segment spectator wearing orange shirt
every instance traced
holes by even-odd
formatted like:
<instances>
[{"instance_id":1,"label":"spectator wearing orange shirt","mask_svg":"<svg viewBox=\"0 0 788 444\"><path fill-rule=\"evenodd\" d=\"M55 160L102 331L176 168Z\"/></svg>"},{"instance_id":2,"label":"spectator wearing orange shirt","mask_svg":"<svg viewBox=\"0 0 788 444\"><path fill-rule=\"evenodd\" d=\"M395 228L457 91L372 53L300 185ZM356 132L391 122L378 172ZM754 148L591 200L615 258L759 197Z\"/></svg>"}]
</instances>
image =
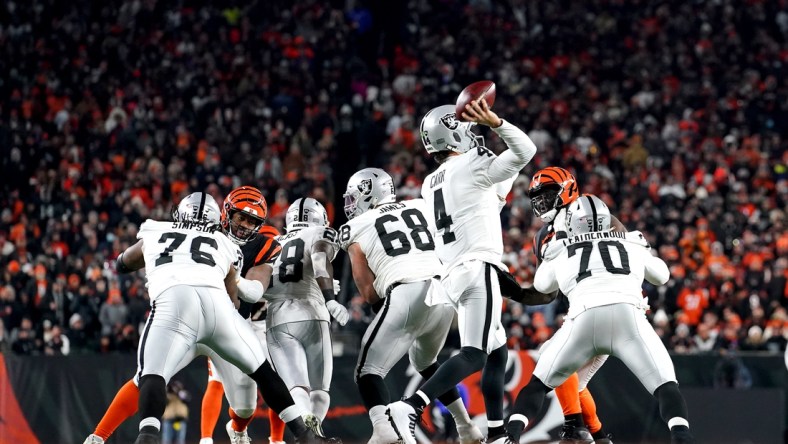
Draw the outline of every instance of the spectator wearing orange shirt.
<instances>
[{"instance_id":1,"label":"spectator wearing orange shirt","mask_svg":"<svg viewBox=\"0 0 788 444\"><path fill-rule=\"evenodd\" d=\"M696 326L700 321L702 315L705 308L709 307L709 298L707 289L699 288L694 279L686 279L685 286L679 293L677 301L678 306L686 316L687 323L692 326Z\"/></svg>"}]
</instances>

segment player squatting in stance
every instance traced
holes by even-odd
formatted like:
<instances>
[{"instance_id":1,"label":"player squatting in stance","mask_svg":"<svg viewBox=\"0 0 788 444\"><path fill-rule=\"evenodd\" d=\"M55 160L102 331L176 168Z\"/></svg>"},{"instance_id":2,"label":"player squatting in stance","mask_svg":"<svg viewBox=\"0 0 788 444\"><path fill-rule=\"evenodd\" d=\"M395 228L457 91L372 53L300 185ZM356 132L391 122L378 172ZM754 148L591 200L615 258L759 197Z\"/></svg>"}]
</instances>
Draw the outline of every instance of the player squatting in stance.
<instances>
[{"instance_id":1,"label":"player squatting in stance","mask_svg":"<svg viewBox=\"0 0 788 444\"><path fill-rule=\"evenodd\" d=\"M520 435L529 422L540 410L546 394L565 380L593 357L604 354L616 356L632 371L648 391L657 398L663 419L669 424L673 444L693 442L689 427L686 403L679 390L673 366L669 354L645 316L647 305L642 296L642 285L644 278L654 285L664 285L671 275L665 262L652 255L648 244L639 232L623 233L610 231L611 215L606 205L596 196L583 196L568 206L565 227L568 237L561 241L562 225L556 224L556 239L548 245L534 279L534 287L541 292L551 292L559 289L569 298L569 310L565 322L543 349L529 384L518 394L507 428L509 442L518 443Z\"/></svg>"},{"instance_id":2,"label":"player squatting in stance","mask_svg":"<svg viewBox=\"0 0 788 444\"><path fill-rule=\"evenodd\" d=\"M593 398L587 387L589 381L606 360L607 354L595 357L555 389L556 395L561 405L565 420L559 436L563 440L602 444L612 443L596 413L596 406ZM533 213L544 223L534 238L534 246L533 250L538 262L542 261L543 251L547 244L555 235L555 223L565 224L566 208L580 197L580 188L575 178L568 170L558 167L548 167L538 171L533 175L528 192L531 199ZM611 215L611 226L615 231L626 232L626 228L616 217Z\"/></svg>"},{"instance_id":3,"label":"player squatting in stance","mask_svg":"<svg viewBox=\"0 0 788 444\"><path fill-rule=\"evenodd\" d=\"M151 300L151 312L142 335L138 352L139 395L140 431L135 444L159 443L160 419L166 405L166 385L185 356L191 354L197 344L204 344L252 378L272 408L277 411L301 442L333 441L318 436L306 426L302 418L303 410L295 405L283 382L266 360L262 348L249 323L239 315L233 303L236 295L250 301L260 301L265 288L262 283L241 278L236 271L243 259L241 251L220 229L220 210L213 198L204 193L193 193L182 200L173 216L174 222L147 221L141 225L138 235L139 241L121 254L117 261L121 272L145 267L148 289Z\"/></svg>"},{"instance_id":4,"label":"player squatting in stance","mask_svg":"<svg viewBox=\"0 0 788 444\"><path fill-rule=\"evenodd\" d=\"M326 211L318 201L312 198L300 198L293 202L286 212L286 222L287 234L275 237L282 247L282 252L273 264L274 268L271 284L264 296L268 302L267 327L267 343L272 363L284 381L294 400L302 409L311 411L314 415L307 418L307 423L311 428L320 430L320 422L326 417L330 402L329 391L333 368L333 358L330 334L330 316L337 320L340 325L345 325L349 318L348 310L336 301L332 262L340 247L336 242L337 231L330 227Z\"/></svg>"},{"instance_id":5,"label":"player squatting in stance","mask_svg":"<svg viewBox=\"0 0 788 444\"><path fill-rule=\"evenodd\" d=\"M208 347L198 343L192 353L187 354L177 367L176 374L197 356L207 356L215 362L209 373L209 383L203 403L203 411L201 429L201 444L211 444L213 430L218 419L223 389L219 380L225 380L232 421L226 428L233 444L247 441L246 426L251 419L256 405L257 386L255 382L233 365L226 362ZM267 281L271 270L270 265L264 265L279 254L280 246L271 235L258 235L267 214L267 206L261 193L254 187L243 186L232 190L224 200L221 223L231 240L241 247L244 259L241 275L248 278ZM136 372L134 377L119 390L105 414L92 433L83 444L103 444L120 424L137 412L139 396L138 386L140 374ZM274 411L271 415L272 437L281 439L284 425ZM253 321L252 325L258 337L264 334L263 328ZM213 402L206 402L210 392L216 393L218 385L218 393Z\"/></svg>"},{"instance_id":6,"label":"player squatting in stance","mask_svg":"<svg viewBox=\"0 0 788 444\"><path fill-rule=\"evenodd\" d=\"M462 116L471 123L457 121L453 105L440 106L428 112L421 122L421 137L426 150L440 163L439 168L425 179L422 191L435 232L436 253L443 264L441 285L434 285L427 298L427 305L447 303L456 308L462 348L459 353L443 363L433 376L427 380L415 394L405 400L389 404L388 413L394 427L406 443L415 444L415 422L423 408L438 396L448 391L468 375L482 369L482 386L488 422L488 441L493 442L504 435L503 416L504 376L507 356L505 331L501 323L502 296L497 272L507 270L501 260L503 252L502 232L499 211L517 175L536 153L536 146L522 130L498 117L483 100L468 105ZM481 144L471 129L474 123L488 125L510 148L497 156Z\"/></svg>"},{"instance_id":7,"label":"player squatting in stance","mask_svg":"<svg viewBox=\"0 0 788 444\"><path fill-rule=\"evenodd\" d=\"M397 203L392 179L385 171L375 168L367 168L357 172L349 179L344 197L345 201L344 209L349 222L340 228L340 246L349 253L354 280L365 300L376 308L377 314L363 335L360 353L354 376L373 425L373 434L368 444L386 444L398 442L399 438L386 416L386 407L391 401L384 379L393 366L407 353L411 364L427 380L438 370L437 356L444 344L455 313L454 309L447 305L427 306L424 301L434 277L441 274L441 264L435 252L435 242L427 227L426 204L421 198ZM484 438L469 416L456 388L452 386L438 397L451 413L456 423L460 441L465 444L481 442Z\"/></svg>"}]
</instances>

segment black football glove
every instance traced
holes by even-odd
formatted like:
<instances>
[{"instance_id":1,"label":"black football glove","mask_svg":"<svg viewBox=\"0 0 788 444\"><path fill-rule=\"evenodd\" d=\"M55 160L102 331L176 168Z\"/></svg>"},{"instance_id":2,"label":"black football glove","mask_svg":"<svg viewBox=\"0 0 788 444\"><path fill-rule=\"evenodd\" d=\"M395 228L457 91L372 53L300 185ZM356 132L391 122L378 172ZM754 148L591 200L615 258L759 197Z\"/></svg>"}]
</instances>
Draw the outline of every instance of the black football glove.
<instances>
[{"instance_id":1,"label":"black football glove","mask_svg":"<svg viewBox=\"0 0 788 444\"><path fill-rule=\"evenodd\" d=\"M557 292L547 295L539 292L532 288L525 288L521 287L512 274L508 272L496 269L502 296L506 297L516 302L526 305L541 305L549 303L556 298Z\"/></svg>"}]
</instances>

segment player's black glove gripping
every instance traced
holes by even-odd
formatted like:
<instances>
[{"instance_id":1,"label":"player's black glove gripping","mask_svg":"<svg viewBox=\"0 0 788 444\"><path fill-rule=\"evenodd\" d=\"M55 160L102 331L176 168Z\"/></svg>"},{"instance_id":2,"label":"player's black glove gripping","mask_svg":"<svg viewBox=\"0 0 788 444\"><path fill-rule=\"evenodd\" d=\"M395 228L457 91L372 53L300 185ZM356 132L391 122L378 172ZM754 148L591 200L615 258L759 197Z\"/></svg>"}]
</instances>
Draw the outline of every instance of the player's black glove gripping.
<instances>
[{"instance_id":1,"label":"player's black glove gripping","mask_svg":"<svg viewBox=\"0 0 788 444\"><path fill-rule=\"evenodd\" d=\"M522 288L511 273L496 269L502 296L506 297L516 302L526 305L541 305L549 303L555 299L557 292L548 295L539 292L532 288Z\"/></svg>"}]
</instances>

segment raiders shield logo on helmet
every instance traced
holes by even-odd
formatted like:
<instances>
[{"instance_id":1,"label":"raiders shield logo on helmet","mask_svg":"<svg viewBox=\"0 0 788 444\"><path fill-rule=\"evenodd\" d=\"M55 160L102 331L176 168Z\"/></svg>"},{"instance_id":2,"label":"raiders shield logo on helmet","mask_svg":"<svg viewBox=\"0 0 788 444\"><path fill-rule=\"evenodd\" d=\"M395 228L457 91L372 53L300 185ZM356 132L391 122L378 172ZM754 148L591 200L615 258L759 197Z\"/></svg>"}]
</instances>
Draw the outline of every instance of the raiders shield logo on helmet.
<instances>
[{"instance_id":1,"label":"raiders shield logo on helmet","mask_svg":"<svg viewBox=\"0 0 788 444\"><path fill-rule=\"evenodd\" d=\"M371 192L372 188L372 180L370 179L365 179L359 182L358 188L362 195L367 195Z\"/></svg>"},{"instance_id":2,"label":"raiders shield logo on helmet","mask_svg":"<svg viewBox=\"0 0 788 444\"><path fill-rule=\"evenodd\" d=\"M440 119L441 123L449 129L454 131L457 127L458 129L459 124L454 113L450 113L445 115Z\"/></svg>"}]
</instances>

